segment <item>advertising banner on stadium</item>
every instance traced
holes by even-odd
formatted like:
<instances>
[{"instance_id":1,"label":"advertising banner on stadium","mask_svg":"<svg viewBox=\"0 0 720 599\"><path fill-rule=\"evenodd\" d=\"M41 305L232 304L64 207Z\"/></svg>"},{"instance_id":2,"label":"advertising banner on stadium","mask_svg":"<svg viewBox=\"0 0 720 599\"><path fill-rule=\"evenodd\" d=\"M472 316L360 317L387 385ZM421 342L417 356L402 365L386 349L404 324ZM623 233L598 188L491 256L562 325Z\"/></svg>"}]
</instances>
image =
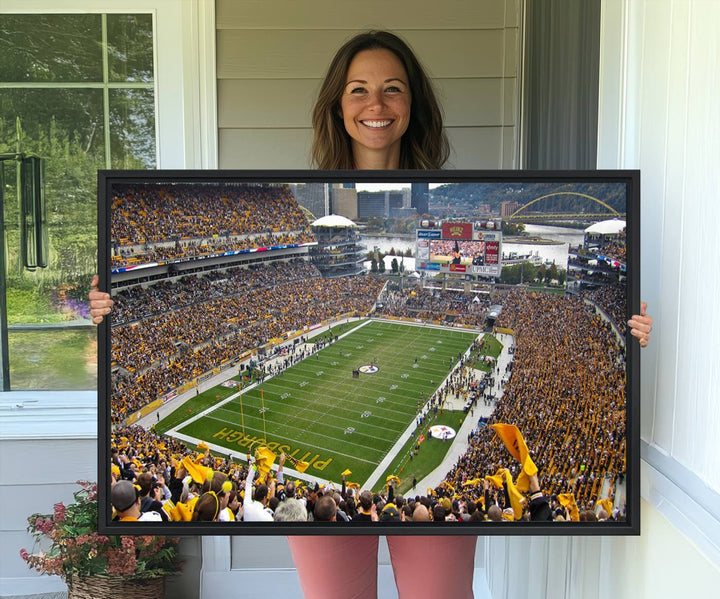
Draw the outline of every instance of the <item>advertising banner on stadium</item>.
<instances>
[{"instance_id":1,"label":"advertising banner on stadium","mask_svg":"<svg viewBox=\"0 0 720 599\"><path fill-rule=\"evenodd\" d=\"M499 264L500 260L500 246L499 242L487 242L485 245L485 265L495 264Z\"/></svg>"},{"instance_id":2,"label":"advertising banner on stadium","mask_svg":"<svg viewBox=\"0 0 720 599\"><path fill-rule=\"evenodd\" d=\"M464 264L446 264L441 266L441 272L450 272L463 273L467 272L468 267Z\"/></svg>"},{"instance_id":3,"label":"advertising banner on stadium","mask_svg":"<svg viewBox=\"0 0 720 599\"><path fill-rule=\"evenodd\" d=\"M214 375L214 371L209 371L204 374L197 377L197 383L201 383L208 380Z\"/></svg>"},{"instance_id":4,"label":"advertising banner on stadium","mask_svg":"<svg viewBox=\"0 0 720 599\"><path fill-rule=\"evenodd\" d=\"M472 266L471 269L472 274L482 276L486 276L499 277L501 273L501 267L498 265L486 265L482 266Z\"/></svg>"},{"instance_id":5,"label":"advertising banner on stadium","mask_svg":"<svg viewBox=\"0 0 720 599\"><path fill-rule=\"evenodd\" d=\"M419 229L417 232L417 239L441 239L441 231L437 229L423 230Z\"/></svg>"},{"instance_id":6,"label":"advertising banner on stadium","mask_svg":"<svg viewBox=\"0 0 720 599\"><path fill-rule=\"evenodd\" d=\"M442 239L461 240L473 240L473 227L472 223L467 223L453 222L449 223L445 222L442 226Z\"/></svg>"},{"instance_id":7,"label":"advertising banner on stadium","mask_svg":"<svg viewBox=\"0 0 720 599\"><path fill-rule=\"evenodd\" d=\"M168 393L164 395L162 399L163 403L166 403L174 399L178 396L178 394L176 390L173 391Z\"/></svg>"},{"instance_id":8,"label":"advertising banner on stadium","mask_svg":"<svg viewBox=\"0 0 720 599\"><path fill-rule=\"evenodd\" d=\"M440 271L440 263L424 262L416 262L416 268L419 269L434 271Z\"/></svg>"},{"instance_id":9,"label":"advertising banner on stadium","mask_svg":"<svg viewBox=\"0 0 720 599\"><path fill-rule=\"evenodd\" d=\"M429 260L429 252L430 244L427 239L417 239L416 260L419 261L425 261Z\"/></svg>"}]
</instances>

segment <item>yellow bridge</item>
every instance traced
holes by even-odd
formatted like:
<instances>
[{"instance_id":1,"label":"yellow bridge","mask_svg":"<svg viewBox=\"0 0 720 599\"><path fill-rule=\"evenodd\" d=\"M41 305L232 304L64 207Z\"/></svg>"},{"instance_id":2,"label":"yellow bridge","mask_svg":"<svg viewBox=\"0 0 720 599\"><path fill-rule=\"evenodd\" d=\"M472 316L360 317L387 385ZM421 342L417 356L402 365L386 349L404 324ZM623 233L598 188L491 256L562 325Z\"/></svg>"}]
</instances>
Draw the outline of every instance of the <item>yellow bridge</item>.
<instances>
[{"instance_id":1,"label":"yellow bridge","mask_svg":"<svg viewBox=\"0 0 720 599\"><path fill-rule=\"evenodd\" d=\"M509 216L503 217L504 220L509 221L550 220L569 220L586 219L609 218L618 218L625 217L625 213L621 213L616 210L606 203L598 198L583 193L575 192L556 192L541 196L521 207ZM606 212L560 213L541 213L527 212L528 208L545 199L558 196L579 196L590 200L606 209Z\"/></svg>"}]
</instances>

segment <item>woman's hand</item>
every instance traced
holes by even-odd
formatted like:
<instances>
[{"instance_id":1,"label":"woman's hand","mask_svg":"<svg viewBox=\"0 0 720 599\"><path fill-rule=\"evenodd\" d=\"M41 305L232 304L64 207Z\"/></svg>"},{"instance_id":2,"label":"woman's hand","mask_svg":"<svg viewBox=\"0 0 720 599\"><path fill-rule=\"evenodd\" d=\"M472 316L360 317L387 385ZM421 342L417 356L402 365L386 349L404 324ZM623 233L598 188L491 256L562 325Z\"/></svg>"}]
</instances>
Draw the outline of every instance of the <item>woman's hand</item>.
<instances>
[{"instance_id":1,"label":"woman's hand","mask_svg":"<svg viewBox=\"0 0 720 599\"><path fill-rule=\"evenodd\" d=\"M641 302L641 311L640 315L633 315L627 325L631 327L631 334L638 339L641 347L645 347L647 346L652 326L653 318L646 313L647 305L645 302Z\"/></svg>"},{"instance_id":2,"label":"woman's hand","mask_svg":"<svg viewBox=\"0 0 720 599\"><path fill-rule=\"evenodd\" d=\"M98 290L99 277L96 273L93 277L91 284L92 289L89 293L88 297L90 305L90 314L94 324L100 324L103 320L105 315L109 314L114 303L109 294Z\"/></svg>"}]
</instances>

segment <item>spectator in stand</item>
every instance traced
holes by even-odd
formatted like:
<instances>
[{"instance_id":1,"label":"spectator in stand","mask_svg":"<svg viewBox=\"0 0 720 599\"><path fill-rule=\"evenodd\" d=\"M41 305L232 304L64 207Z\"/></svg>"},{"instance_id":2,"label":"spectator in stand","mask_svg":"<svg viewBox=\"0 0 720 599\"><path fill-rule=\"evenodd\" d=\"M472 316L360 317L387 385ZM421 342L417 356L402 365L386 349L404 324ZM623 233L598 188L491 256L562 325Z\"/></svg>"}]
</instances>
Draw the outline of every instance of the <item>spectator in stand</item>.
<instances>
[{"instance_id":1,"label":"spectator in stand","mask_svg":"<svg viewBox=\"0 0 720 599\"><path fill-rule=\"evenodd\" d=\"M324 495L319 498L315 504L313 512L315 522L337 522L337 506L334 498L330 495Z\"/></svg>"},{"instance_id":2,"label":"spectator in stand","mask_svg":"<svg viewBox=\"0 0 720 599\"><path fill-rule=\"evenodd\" d=\"M220 500L214 492L209 492L203 494L195 503L191 521L210 522L218 521L221 509Z\"/></svg>"},{"instance_id":3,"label":"spectator in stand","mask_svg":"<svg viewBox=\"0 0 720 599\"><path fill-rule=\"evenodd\" d=\"M129 481L125 480L121 480L112 485L110 496L110 501L116 512L116 519L123 522L134 521L162 521L161 515L154 511L147 511L143 513L140 506L141 500L140 495L136 487Z\"/></svg>"},{"instance_id":4,"label":"spectator in stand","mask_svg":"<svg viewBox=\"0 0 720 599\"><path fill-rule=\"evenodd\" d=\"M270 492L267 486L263 484L257 486L253 495L252 485L256 469L254 465L255 461L253 457L248 455L249 472L246 478L243 505L244 521L273 521L273 515L268 507Z\"/></svg>"},{"instance_id":5,"label":"spectator in stand","mask_svg":"<svg viewBox=\"0 0 720 599\"><path fill-rule=\"evenodd\" d=\"M277 522L286 522L307 521L307 511L304 503L298 499L292 498L288 498L283 501L281 501L274 513L274 520Z\"/></svg>"}]
</instances>

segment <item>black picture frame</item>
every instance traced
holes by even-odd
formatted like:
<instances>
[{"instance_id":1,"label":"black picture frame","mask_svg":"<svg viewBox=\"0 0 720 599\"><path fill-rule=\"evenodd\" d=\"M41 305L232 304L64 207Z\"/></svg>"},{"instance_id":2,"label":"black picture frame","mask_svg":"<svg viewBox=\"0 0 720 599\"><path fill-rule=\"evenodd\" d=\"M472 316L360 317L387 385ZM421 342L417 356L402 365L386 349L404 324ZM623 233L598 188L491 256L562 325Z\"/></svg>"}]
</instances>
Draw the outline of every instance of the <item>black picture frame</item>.
<instances>
[{"instance_id":1,"label":"black picture frame","mask_svg":"<svg viewBox=\"0 0 720 599\"><path fill-rule=\"evenodd\" d=\"M225 534L274 535L382 534L405 535L491 534L502 535L640 535L640 347L628 331L625 335L625 468L624 485L626 513L624 520L605 522L478 522L412 523L376 522L364 524L272 522L113 522L109 498L111 485L110 469L112 429L111 406L111 371L112 339L110 318L106 318L99 328L98 391L98 467L99 531L104 534L210 535ZM366 171L255 170L251 171L198 170L137 171L107 170L98 172L98 221L100 290L110 290L112 279L111 200L114 186L149 186L173 184L194 185L220 184L349 183L494 184L516 189L525 185L555 186L559 189L586 186L618 185L624 190L626 227L625 236L626 256L624 286L626 296L624 309L625 321L640 310L640 172L636 170L550 171ZM507 453L508 465L514 459Z\"/></svg>"}]
</instances>

